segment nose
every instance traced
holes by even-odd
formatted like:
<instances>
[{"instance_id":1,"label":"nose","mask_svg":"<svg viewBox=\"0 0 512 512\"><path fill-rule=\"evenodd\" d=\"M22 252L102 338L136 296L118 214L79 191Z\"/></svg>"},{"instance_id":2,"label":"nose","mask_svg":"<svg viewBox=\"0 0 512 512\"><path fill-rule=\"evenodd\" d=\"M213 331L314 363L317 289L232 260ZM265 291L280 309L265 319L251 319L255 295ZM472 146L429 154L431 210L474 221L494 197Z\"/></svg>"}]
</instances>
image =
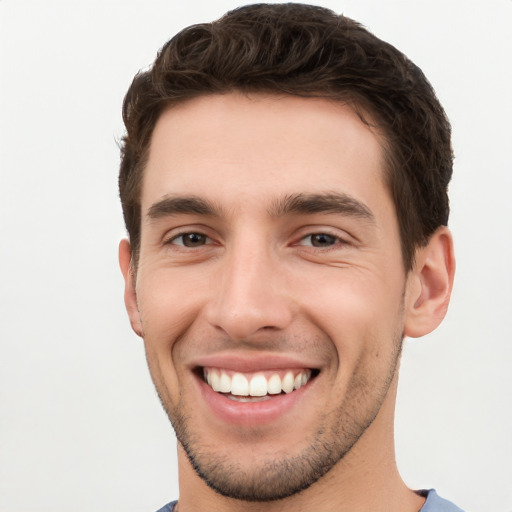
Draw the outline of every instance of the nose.
<instances>
[{"instance_id":1,"label":"nose","mask_svg":"<svg viewBox=\"0 0 512 512\"><path fill-rule=\"evenodd\" d=\"M206 317L208 322L217 329L224 331L232 339L238 341L251 341L251 338L264 332L284 330L290 323L293 315L292 301L283 276L278 257L265 248L256 248L240 247L226 254L221 263L221 269L215 280L217 287L212 292L212 298L206 307Z\"/></svg>"}]
</instances>

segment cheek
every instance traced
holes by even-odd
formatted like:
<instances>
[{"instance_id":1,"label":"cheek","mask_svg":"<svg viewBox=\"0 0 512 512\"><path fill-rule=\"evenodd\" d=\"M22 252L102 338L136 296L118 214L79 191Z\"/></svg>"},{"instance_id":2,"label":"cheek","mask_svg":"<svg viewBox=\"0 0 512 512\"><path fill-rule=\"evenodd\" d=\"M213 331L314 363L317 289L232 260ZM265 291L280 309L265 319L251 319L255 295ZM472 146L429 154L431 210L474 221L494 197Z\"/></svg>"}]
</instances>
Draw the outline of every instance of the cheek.
<instances>
[{"instance_id":1,"label":"cheek","mask_svg":"<svg viewBox=\"0 0 512 512\"><path fill-rule=\"evenodd\" d=\"M302 289L303 306L311 321L330 337L335 345L338 356L342 362L352 361L354 365L365 353L370 357L385 350L392 350L402 321L402 299L403 291L396 281L392 283L372 274L352 269L340 269L329 277L312 283ZM325 283L318 287L319 282Z\"/></svg>"},{"instance_id":2,"label":"cheek","mask_svg":"<svg viewBox=\"0 0 512 512\"><path fill-rule=\"evenodd\" d=\"M172 395L172 390L177 388L177 384L174 373L175 372L169 371L171 361L167 354L159 354L154 345L149 342L148 338L144 339L147 363L151 377L161 401L166 406L166 410L168 410L168 406L173 404Z\"/></svg>"},{"instance_id":3,"label":"cheek","mask_svg":"<svg viewBox=\"0 0 512 512\"><path fill-rule=\"evenodd\" d=\"M145 275L140 275L137 287L137 293L147 361L152 378L162 401L167 404L176 405L178 401L179 380L178 376L179 366L176 362L176 350L180 337L188 331L199 315L203 298L200 288L184 276L180 276L178 272L149 272Z\"/></svg>"},{"instance_id":4,"label":"cheek","mask_svg":"<svg viewBox=\"0 0 512 512\"><path fill-rule=\"evenodd\" d=\"M177 272L171 270L148 273L148 279L142 276L137 288L137 294L145 338L148 338L150 343L156 343L167 349L171 348L177 337L188 329L198 316L203 304L206 299L204 295L204 281L185 272Z\"/></svg>"}]
</instances>

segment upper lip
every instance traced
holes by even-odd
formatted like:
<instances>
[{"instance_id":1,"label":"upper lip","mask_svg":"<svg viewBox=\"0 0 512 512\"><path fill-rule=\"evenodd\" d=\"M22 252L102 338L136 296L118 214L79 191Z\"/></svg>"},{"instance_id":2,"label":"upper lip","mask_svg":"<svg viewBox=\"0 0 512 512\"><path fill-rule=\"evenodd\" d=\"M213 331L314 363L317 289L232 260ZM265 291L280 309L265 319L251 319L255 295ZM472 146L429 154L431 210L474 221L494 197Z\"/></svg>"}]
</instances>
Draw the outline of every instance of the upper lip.
<instances>
[{"instance_id":1,"label":"upper lip","mask_svg":"<svg viewBox=\"0 0 512 512\"><path fill-rule=\"evenodd\" d=\"M203 356L194 359L190 365L191 369L209 367L218 368L240 372L255 372L268 370L291 369L320 369L320 364L311 360L304 360L296 357L283 354L267 352L268 353L248 354L218 354Z\"/></svg>"}]
</instances>

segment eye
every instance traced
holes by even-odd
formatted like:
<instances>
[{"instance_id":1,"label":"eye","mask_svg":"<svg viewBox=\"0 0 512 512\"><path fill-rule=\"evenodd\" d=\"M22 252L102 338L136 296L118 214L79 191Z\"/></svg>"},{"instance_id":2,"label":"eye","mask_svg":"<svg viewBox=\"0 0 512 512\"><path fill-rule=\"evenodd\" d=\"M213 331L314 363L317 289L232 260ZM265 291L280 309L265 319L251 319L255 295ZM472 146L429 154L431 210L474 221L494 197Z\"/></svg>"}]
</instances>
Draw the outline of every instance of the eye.
<instances>
[{"instance_id":1,"label":"eye","mask_svg":"<svg viewBox=\"0 0 512 512\"><path fill-rule=\"evenodd\" d=\"M209 237L205 235L200 233L191 232L189 233L183 233L176 236L171 239L168 243L181 246L193 248L203 246L212 241Z\"/></svg>"},{"instance_id":2,"label":"eye","mask_svg":"<svg viewBox=\"0 0 512 512\"><path fill-rule=\"evenodd\" d=\"M310 246L319 248L330 247L340 242L341 242L340 238L326 233L314 233L302 238L299 244L305 246Z\"/></svg>"}]
</instances>

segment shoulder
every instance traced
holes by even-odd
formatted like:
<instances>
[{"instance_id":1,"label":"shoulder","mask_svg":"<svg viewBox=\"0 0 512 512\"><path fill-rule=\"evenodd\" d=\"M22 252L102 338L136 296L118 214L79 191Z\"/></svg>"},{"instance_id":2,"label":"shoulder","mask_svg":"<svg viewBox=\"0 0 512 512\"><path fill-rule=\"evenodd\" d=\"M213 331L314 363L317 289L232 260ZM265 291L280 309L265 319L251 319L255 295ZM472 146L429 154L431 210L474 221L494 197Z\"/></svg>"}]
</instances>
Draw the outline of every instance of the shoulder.
<instances>
[{"instance_id":1,"label":"shoulder","mask_svg":"<svg viewBox=\"0 0 512 512\"><path fill-rule=\"evenodd\" d=\"M158 512L173 512L175 506L177 502L178 501L174 501L169 503L157 511Z\"/></svg>"},{"instance_id":2,"label":"shoulder","mask_svg":"<svg viewBox=\"0 0 512 512\"><path fill-rule=\"evenodd\" d=\"M433 489L424 493L428 497L425 503L420 512L463 512L461 509L452 503L442 498Z\"/></svg>"}]
</instances>

